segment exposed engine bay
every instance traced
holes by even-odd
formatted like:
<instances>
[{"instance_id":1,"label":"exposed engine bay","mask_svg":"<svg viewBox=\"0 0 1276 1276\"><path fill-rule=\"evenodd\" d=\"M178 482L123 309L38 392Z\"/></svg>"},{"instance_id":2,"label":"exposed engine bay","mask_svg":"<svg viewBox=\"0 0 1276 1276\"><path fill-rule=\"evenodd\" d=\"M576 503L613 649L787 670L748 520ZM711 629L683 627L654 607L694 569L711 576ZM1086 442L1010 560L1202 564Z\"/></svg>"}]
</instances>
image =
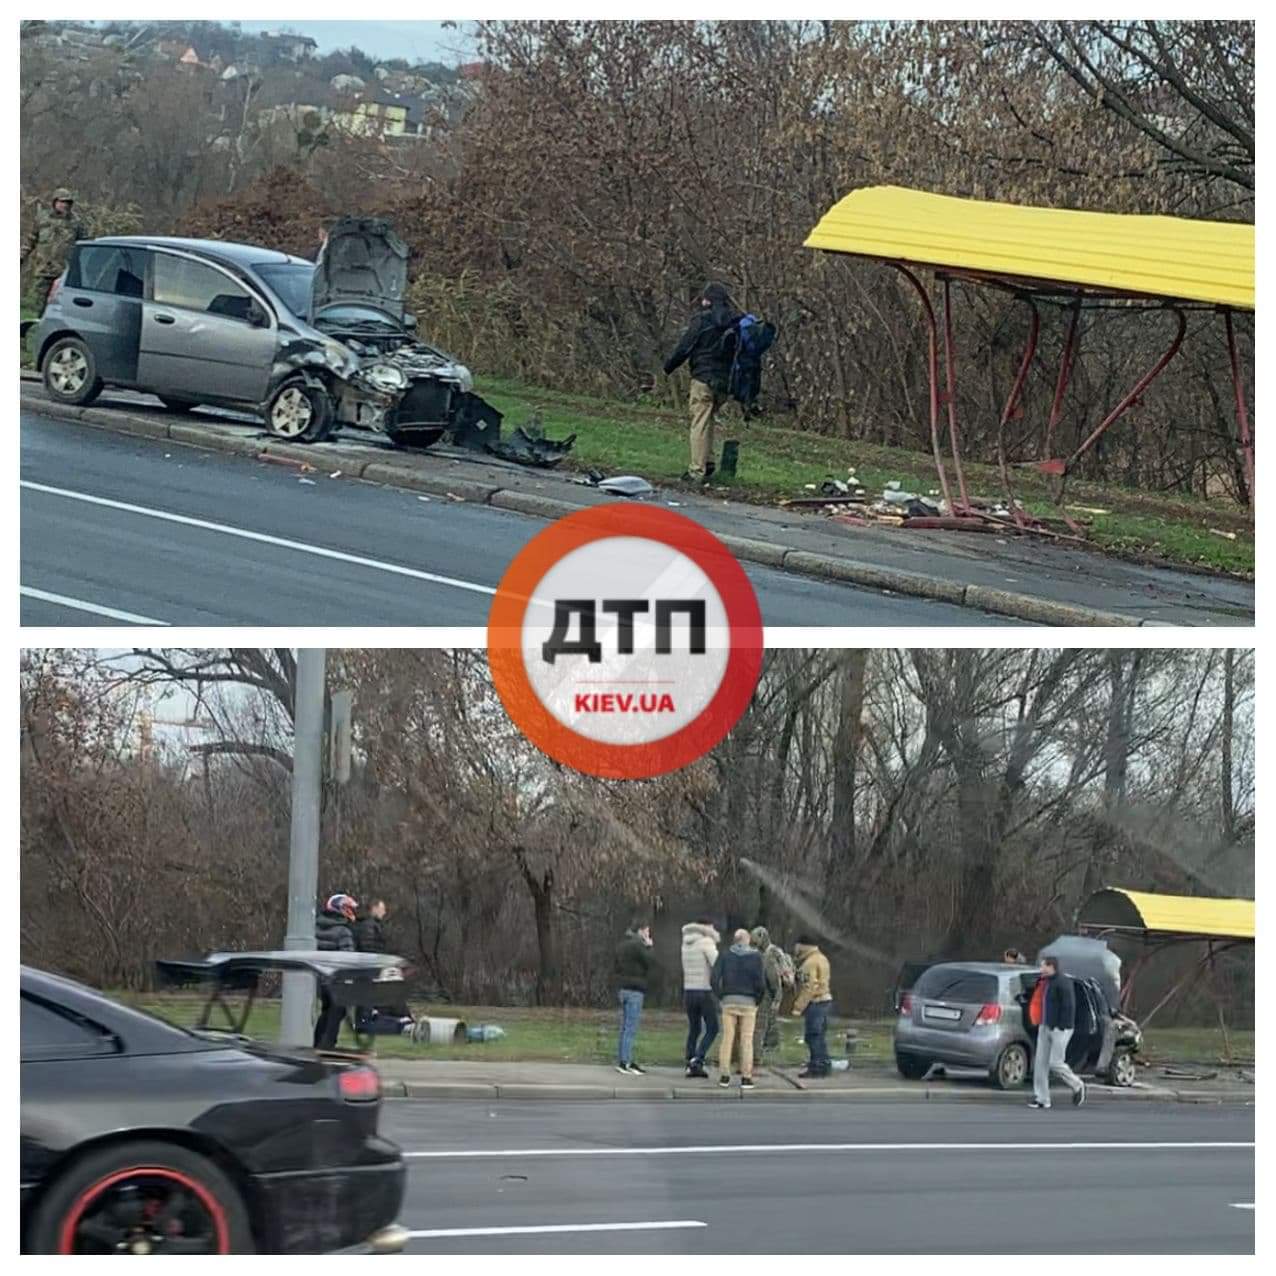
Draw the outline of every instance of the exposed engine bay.
<instances>
[{"instance_id":1,"label":"exposed engine bay","mask_svg":"<svg viewBox=\"0 0 1276 1276\"><path fill-rule=\"evenodd\" d=\"M409 250L386 220L346 217L330 228L314 268L309 323L325 339L320 350L308 341L297 350L294 367L321 381L331 402L332 422L375 430L400 446L427 447L445 437L456 446L501 456L509 451L501 442L502 414L473 391L473 376L465 364L416 336L416 318L405 311ZM570 443L520 448L509 458L528 465L554 464L571 447Z\"/></svg>"}]
</instances>

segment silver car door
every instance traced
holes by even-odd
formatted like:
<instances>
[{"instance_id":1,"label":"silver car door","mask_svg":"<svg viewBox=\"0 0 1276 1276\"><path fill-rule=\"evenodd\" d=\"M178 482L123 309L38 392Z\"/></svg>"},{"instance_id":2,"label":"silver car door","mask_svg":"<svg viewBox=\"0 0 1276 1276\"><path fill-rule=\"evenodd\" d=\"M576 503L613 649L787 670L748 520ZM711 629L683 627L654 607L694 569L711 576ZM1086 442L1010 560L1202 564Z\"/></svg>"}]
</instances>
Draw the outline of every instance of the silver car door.
<instances>
[{"instance_id":1,"label":"silver car door","mask_svg":"<svg viewBox=\"0 0 1276 1276\"><path fill-rule=\"evenodd\" d=\"M243 287L230 273L212 264L159 248L154 254L151 293L143 308L138 380L143 387L167 395L199 401L219 400L250 404L262 401L276 352L277 334L274 319L258 298ZM254 324L251 317L254 311L265 314L265 323Z\"/></svg>"}]
</instances>

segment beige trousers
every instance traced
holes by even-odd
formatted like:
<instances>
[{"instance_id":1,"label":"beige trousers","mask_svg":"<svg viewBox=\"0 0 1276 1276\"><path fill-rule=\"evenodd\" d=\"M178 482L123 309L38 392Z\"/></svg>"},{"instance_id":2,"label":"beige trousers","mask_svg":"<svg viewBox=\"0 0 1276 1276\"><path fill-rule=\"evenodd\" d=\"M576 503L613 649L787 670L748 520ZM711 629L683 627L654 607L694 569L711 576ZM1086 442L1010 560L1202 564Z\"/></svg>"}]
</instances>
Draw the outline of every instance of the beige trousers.
<instances>
[{"instance_id":1,"label":"beige trousers","mask_svg":"<svg viewBox=\"0 0 1276 1276\"><path fill-rule=\"evenodd\" d=\"M717 413L726 401L726 396L716 393L709 385L694 379L690 383L689 405L690 415L689 443L690 447L690 458L689 473L694 478L701 479L706 476L708 463L712 460L714 453L714 426Z\"/></svg>"},{"instance_id":2,"label":"beige trousers","mask_svg":"<svg viewBox=\"0 0 1276 1276\"><path fill-rule=\"evenodd\" d=\"M721 1008L722 1018L722 1032L719 1051L719 1069L722 1074L730 1074L733 1048L739 1033L740 1074L743 1077L753 1078L753 1035L757 1010L756 1005L750 1006L724 1004Z\"/></svg>"}]
</instances>

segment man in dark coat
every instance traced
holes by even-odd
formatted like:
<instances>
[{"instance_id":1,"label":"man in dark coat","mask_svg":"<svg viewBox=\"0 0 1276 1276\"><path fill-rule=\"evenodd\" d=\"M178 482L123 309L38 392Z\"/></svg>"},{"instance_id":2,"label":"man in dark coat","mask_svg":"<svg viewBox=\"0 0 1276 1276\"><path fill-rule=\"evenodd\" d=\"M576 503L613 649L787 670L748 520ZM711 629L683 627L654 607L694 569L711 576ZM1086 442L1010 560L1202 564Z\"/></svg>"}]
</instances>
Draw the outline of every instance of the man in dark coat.
<instances>
[{"instance_id":1,"label":"man in dark coat","mask_svg":"<svg viewBox=\"0 0 1276 1276\"><path fill-rule=\"evenodd\" d=\"M353 930L357 950L361 952L384 953L388 951L383 924L388 910L384 899L377 898L363 911L358 920L354 923Z\"/></svg>"},{"instance_id":2,"label":"man in dark coat","mask_svg":"<svg viewBox=\"0 0 1276 1276\"><path fill-rule=\"evenodd\" d=\"M367 907L363 908L353 926L353 933L357 950L361 952L382 954L390 952L384 925L388 910L386 902L377 897ZM412 1012L404 1000L392 1001L388 1000L374 1008L362 1010L356 1020L361 1030L370 1032L385 1031L401 1031L412 1022ZM402 986L389 978L397 972L387 971L383 976L388 987Z\"/></svg>"},{"instance_id":3,"label":"man in dark coat","mask_svg":"<svg viewBox=\"0 0 1276 1276\"><path fill-rule=\"evenodd\" d=\"M1039 983L1030 1002L1030 1017L1035 1017L1037 1036L1033 1073L1034 1095L1028 1106L1039 1109L1049 1109L1051 1105L1049 1084L1052 1076L1058 1076L1072 1092L1073 1105L1080 1106L1086 1099L1085 1081L1078 1078L1066 1062L1066 1049L1076 1026L1076 996L1072 979L1059 970L1057 959L1051 956L1041 958Z\"/></svg>"},{"instance_id":4,"label":"man in dark coat","mask_svg":"<svg viewBox=\"0 0 1276 1276\"><path fill-rule=\"evenodd\" d=\"M316 947L321 951L355 952L356 948L353 926L358 906L357 901L349 895L339 893L330 897L316 919L315 927ZM346 1010L332 1001L326 988L321 983L320 990L321 1011L315 1027L313 1043L315 1049L331 1050L336 1046Z\"/></svg>"},{"instance_id":5,"label":"man in dark coat","mask_svg":"<svg viewBox=\"0 0 1276 1276\"><path fill-rule=\"evenodd\" d=\"M731 947L719 955L713 971L713 989L721 1002L722 1032L719 1050L719 1086L729 1087L732 1052L738 1032L741 1082L742 1088L753 1088L753 1037L758 1006L767 993L762 953L751 944L749 931L741 929L735 932Z\"/></svg>"},{"instance_id":6,"label":"man in dark coat","mask_svg":"<svg viewBox=\"0 0 1276 1276\"><path fill-rule=\"evenodd\" d=\"M664 364L668 376L684 363L688 363L691 376L689 400L690 422L690 466L683 478L703 485L715 470L713 432L716 415L727 399L734 349L734 335L740 316L724 284L713 282L706 285L697 302L695 312L680 342Z\"/></svg>"}]
</instances>

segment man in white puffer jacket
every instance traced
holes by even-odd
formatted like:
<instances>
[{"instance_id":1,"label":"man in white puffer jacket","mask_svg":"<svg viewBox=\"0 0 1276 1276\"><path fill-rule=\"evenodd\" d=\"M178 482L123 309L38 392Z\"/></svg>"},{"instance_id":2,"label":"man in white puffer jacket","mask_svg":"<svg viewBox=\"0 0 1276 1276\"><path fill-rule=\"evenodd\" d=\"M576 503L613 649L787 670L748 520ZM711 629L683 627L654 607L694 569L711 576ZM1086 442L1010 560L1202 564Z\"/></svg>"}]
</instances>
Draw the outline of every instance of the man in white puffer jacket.
<instances>
[{"instance_id":1,"label":"man in white puffer jacket","mask_svg":"<svg viewBox=\"0 0 1276 1276\"><path fill-rule=\"evenodd\" d=\"M708 1077L704 1062L719 1031L719 1016L717 1002L711 983L712 971L717 960L720 937L710 919L702 917L683 926L681 955L683 971L684 1002L689 1024L689 1028L685 1051L687 1077Z\"/></svg>"}]
</instances>

